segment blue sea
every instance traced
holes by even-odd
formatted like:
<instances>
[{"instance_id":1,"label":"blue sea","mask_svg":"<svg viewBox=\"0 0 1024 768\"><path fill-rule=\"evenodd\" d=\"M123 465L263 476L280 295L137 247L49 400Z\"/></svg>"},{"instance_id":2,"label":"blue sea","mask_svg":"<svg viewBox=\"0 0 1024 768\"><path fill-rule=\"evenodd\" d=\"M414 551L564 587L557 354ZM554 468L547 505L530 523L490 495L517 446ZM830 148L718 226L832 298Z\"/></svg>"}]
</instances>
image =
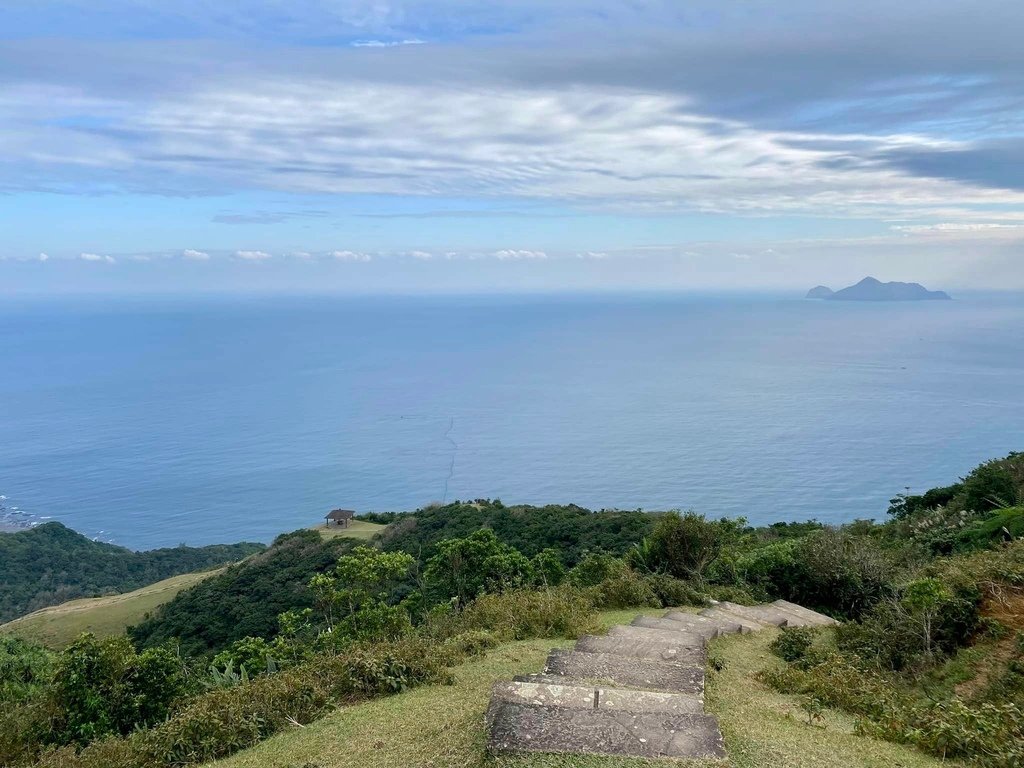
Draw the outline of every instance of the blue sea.
<instances>
[{"instance_id":1,"label":"blue sea","mask_svg":"<svg viewBox=\"0 0 1024 768\"><path fill-rule=\"evenodd\" d=\"M277 533L317 523L332 507L402 511L444 500L499 497L506 503L575 503L593 508L694 509L711 516L743 516L754 523L813 518L830 522L884 516L891 495L950 482L982 460L1024 448L1024 296L963 295L953 302L885 303L813 302L790 296L603 295L599 296L366 297L6 300L0 311L0 505L8 522L60 521L90 536L136 548L274 538Z\"/></svg>"}]
</instances>

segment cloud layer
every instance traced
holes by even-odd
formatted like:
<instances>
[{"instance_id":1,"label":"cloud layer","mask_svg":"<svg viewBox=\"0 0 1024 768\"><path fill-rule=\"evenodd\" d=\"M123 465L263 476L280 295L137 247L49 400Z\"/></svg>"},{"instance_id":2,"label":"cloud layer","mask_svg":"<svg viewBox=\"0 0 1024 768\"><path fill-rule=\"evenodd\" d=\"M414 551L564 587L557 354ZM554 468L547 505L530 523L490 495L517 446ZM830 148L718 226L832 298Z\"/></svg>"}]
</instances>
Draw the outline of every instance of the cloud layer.
<instances>
[{"instance_id":1,"label":"cloud layer","mask_svg":"<svg viewBox=\"0 0 1024 768\"><path fill-rule=\"evenodd\" d=\"M687 218L725 242L720 256L733 265L771 247L739 248L753 222L778 221L777 240L825 241L840 229L848 242L898 243L965 242L961 260L977 258L971 250L1020 244L1024 219L1024 5L1006 0L922 0L768 4L639 0L504 0L486 4L461 0L318 0L297 4L274 0L163 3L150 0L13 0L0 37L0 193L18 201L53 194L64 200L212 199L219 203L162 251L139 244L113 248L96 236L54 249L42 223L36 236L0 237L0 258L31 260L42 250L59 262L218 261L434 262L492 260L536 267L564 256L591 270L659 243L648 233L650 220ZM592 238L534 234L530 225L565 216L606 217L606 234L634 247L610 247L596 230ZM351 236L335 213L340 201L362 200L362 216L381 223ZM671 247L688 248L708 233L672 239ZM288 239L268 237L270 227L288 232Z\"/></svg>"}]
</instances>

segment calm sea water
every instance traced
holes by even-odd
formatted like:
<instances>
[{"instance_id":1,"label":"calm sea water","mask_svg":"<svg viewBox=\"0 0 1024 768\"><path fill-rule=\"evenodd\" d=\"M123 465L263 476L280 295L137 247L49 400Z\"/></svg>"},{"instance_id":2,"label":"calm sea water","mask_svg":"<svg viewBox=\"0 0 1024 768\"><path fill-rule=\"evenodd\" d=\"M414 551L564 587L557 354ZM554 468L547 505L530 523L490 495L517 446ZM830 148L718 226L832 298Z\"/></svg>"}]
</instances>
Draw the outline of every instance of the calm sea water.
<instances>
[{"instance_id":1,"label":"calm sea water","mask_svg":"<svg viewBox=\"0 0 1024 768\"><path fill-rule=\"evenodd\" d=\"M136 548L258 539L317 522L331 507L398 511L452 498L499 497L506 502L573 502L596 508L693 508L713 516L745 516L753 522L813 518L831 522L884 515L888 499L906 486L921 489L950 481L982 460L1024 447L1024 297L967 295L954 302L881 304L828 303L778 297L622 297L296 298L10 302L0 310L0 489L7 515L32 522L53 518L90 535Z\"/></svg>"}]
</instances>

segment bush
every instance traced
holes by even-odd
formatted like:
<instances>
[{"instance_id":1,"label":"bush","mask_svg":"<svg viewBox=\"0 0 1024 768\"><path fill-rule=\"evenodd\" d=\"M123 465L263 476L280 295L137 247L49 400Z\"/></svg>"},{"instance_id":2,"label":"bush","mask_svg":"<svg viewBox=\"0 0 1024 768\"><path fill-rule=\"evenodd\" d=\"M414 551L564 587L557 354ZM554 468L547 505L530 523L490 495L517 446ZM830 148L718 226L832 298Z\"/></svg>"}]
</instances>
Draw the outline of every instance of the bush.
<instances>
[{"instance_id":1,"label":"bush","mask_svg":"<svg viewBox=\"0 0 1024 768\"><path fill-rule=\"evenodd\" d=\"M625 569L585 591L593 607L604 610L640 607L662 607L663 604L647 580L629 569Z\"/></svg>"},{"instance_id":2,"label":"bush","mask_svg":"<svg viewBox=\"0 0 1024 768\"><path fill-rule=\"evenodd\" d=\"M699 606L704 606L708 604L707 596L688 582L663 574L656 573L643 576L645 582L656 597L662 607Z\"/></svg>"},{"instance_id":3,"label":"bush","mask_svg":"<svg viewBox=\"0 0 1024 768\"><path fill-rule=\"evenodd\" d=\"M52 682L47 692L59 713L53 724L53 740L59 743L78 742L82 745L107 734L126 734L139 727L146 727L166 718L173 705L191 691L188 671L176 651L166 647L152 648L138 654L125 636L101 640L86 633L60 654L56 663Z\"/></svg>"},{"instance_id":4,"label":"bush","mask_svg":"<svg viewBox=\"0 0 1024 768\"><path fill-rule=\"evenodd\" d=\"M790 663L803 661L814 643L817 633L815 629L810 627L794 627L790 628L783 628L781 632L770 645L770 650L785 661Z\"/></svg>"},{"instance_id":5,"label":"bush","mask_svg":"<svg viewBox=\"0 0 1024 768\"><path fill-rule=\"evenodd\" d=\"M810 696L827 706L839 708L864 717L858 728L863 733L896 742L909 743L944 759L962 759L985 768L1009 768L1020 765L1024 755L1024 710L1012 702L971 704L955 697L939 701L922 701L912 695L894 679L876 671L863 669L847 656L833 655L803 670L794 665L762 673L761 679L780 692Z\"/></svg>"},{"instance_id":6,"label":"bush","mask_svg":"<svg viewBox=\"0 0 1024 768\"><path fill-rule=\"evenodd\" d=\"M837 645L841 650L855 654L869 663L897 671L932 660L934 652L950 653L967 644L979 624L979 594L972 588L953 589L937 579L925 578L904 585L896 596L878 603L857 622L848 623L837 628Z\"/></svg>"},{"instance_id":7,"label":"bush","mask_svg":"<svg viewBox=\"0 0 1024 768\"><path fill-rule=\"evenodd\" d=\"M605 581L618 576L628 569L624 561L609 554L597 552L587 552L580 561L569 573L568 578L569 582L577 587L583 588L596 586Z\"/></svg>"},{"instance_id":8,"label":"bush","mask_svg":"<svg viewBox=\"0 0 1024 768\"><path fill-rule=\"evenodd\" d=\"M652 571L664 572L676 578L703 582L706 572L719 556L726 544L736 539L744 524L743 520L732 520L708 521L701 515L691 512L684 513L670 512L660 517L647 540L630 555L642 559L644 567Z\"/></svg>"},{"instance_id":9,"label":"bush","mask_svg":"<svg viewBox=\"0 0 1024 768\"><path fill-rule=\"evenodd\" d=\"M572 588L565 587L551 590L516 590L500 595L484 595L472 603L455 621L458 633L470 630L485 630L502 639L518 640L536 637L553 638L575 638L594 628L592 605L583 592Z\"/></svg>"},{"instance_id":10,"label":"bush","mask_svg":"<svg viewBox=\"0 0 1024 768\"><path fill-rule=\"evenodd\" d=\"M11 635L0 635L0 703L22 701L50 679L53 665L53 654L44 648L30 644Z\"/></svg>"}]
</instances>

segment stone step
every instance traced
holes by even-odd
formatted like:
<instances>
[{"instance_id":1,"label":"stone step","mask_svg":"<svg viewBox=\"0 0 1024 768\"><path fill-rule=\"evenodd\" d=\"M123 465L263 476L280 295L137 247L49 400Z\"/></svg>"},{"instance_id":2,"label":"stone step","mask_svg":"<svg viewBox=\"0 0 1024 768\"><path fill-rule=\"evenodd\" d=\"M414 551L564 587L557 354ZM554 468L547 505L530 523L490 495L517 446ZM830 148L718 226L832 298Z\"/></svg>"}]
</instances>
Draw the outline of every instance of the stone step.
<instances>
[{"instance_id":1,"label":"stone step","mask_svg":"<svg viewBox=\"0 0 1024 768\"><path fill-rule=\"evenodd\" d=\"M763 622L739 615L718 606L712 606L701 611L702 616L727 622L738 622L741 628L743 634L761 631L768 626Z\"/></svg>"},{"instance_id":2,"label":"stone step","mask_svg":"<svg viewBox=\"0 0 1024 768\"><path fill-rule=\"evenodd\" d=\"M838 620L826 615L784 600L775 600L770 605L797 615L802 617L810 623L815 625L824 626L834 626L840 624Z\"/></svg>"},{"instance_id":3,"label":"stone step","mask_svg":"<svg viewBox=\"0 0 1024 768\"><path fill-rule=\"evenodd\" d=\"M695 633L691 633L675 628L663 629L643 627L632 625L615 625L608 630L607 637L626 637L636 639L643 639L674 642L693 648L705 648L707 639L702 635Z\"/></svg>"},{"instance_id":4,"label":"stone step","mask_svg":"<svg viewBox=\"0 0 1024 768\"><path fill-rule=\"evenodd\" d=\"M495 700L488 712L489 733L488 748L493 752L540 752L631 756L649 758L663 757L682 758L725 758L724 743L716 719L706 714L689 714L639 713L594 709L581 710L534 706L499 700Z\"/></svg>"},{"instance_id":5,"label":"stone step","mask_svg":"<svg viewBox=\"0 0 1024 768\"><path fill-rule=\"evenodd\" d=\"M763 605L753 606L745 606L726 601L714 606L728 611L736 615L773 626L785 626L792 615L782 612L775 608Z\"/></svg>"},{"instance_id":6,"label":"stone step","mask_svg":"<svg viewBox=\"0 0 1024 768\"><path fill-rule=\"evenodd\" d=\"M687 694L641 691L545 681L525 680L526 681L499 682L493 686L491 699L533 706L556 707L566 709L592 709L628 712L661 713L670 715L703 713L703 703L700 697Z\"/></svg>"},{"instance_id":7,"label":"stone step","mask_svg":"<svg viewBox=\"0 0 1024 768\"><path fill-rule=\"evenodd\" d=\"M704 670L699 667L687 667L683 665L624 657L605 653L591 653L554 649L550 653L544 670L545 674L555 674L579 681L603 681L613 686L665 692L703 694L704 684Z\"/></svg>"},{"instance_id":8,"label":"stone step","mask_svg":"<svg viewBox=\"0 0 1024 768\"><path fill-rule=\"evenodd\" d=\"M683 622L665 618L657 618L641 616L633 620L632 625L649 629L674 630L702 636L707 639L712 639L722 634L718 625L711 623Z\"/></svg>"},{"instance_id":9,"label":"stone step","mask_svg":"<svg viewBox=\"0 0 1024 768\"><path fill-rule=\"evenodd\" d=\"M748 633L750 631L744 627L744 621L737 617L729 616L712 617L702 614L694 614L676 611L670 611L665 614L664 618L682 623L688 626L698 625L703 626L712 626L717 628L720 634Z\"/></svg>"},{"instance_id":10,"label":"stone step","mask_svg":"<svg viewBox=\"0 0 1024 768\"><path fill-rule=\"evenodd\" d=\"M637 639L621 637L585 635L578 640L575 647L575 651L594 653L606 653L634 658L683 664L691 666L702 665L706 660L706 654L703 648L695 648L679 642L674 642L668 639Z\"/></svg>"}]
</instances>

